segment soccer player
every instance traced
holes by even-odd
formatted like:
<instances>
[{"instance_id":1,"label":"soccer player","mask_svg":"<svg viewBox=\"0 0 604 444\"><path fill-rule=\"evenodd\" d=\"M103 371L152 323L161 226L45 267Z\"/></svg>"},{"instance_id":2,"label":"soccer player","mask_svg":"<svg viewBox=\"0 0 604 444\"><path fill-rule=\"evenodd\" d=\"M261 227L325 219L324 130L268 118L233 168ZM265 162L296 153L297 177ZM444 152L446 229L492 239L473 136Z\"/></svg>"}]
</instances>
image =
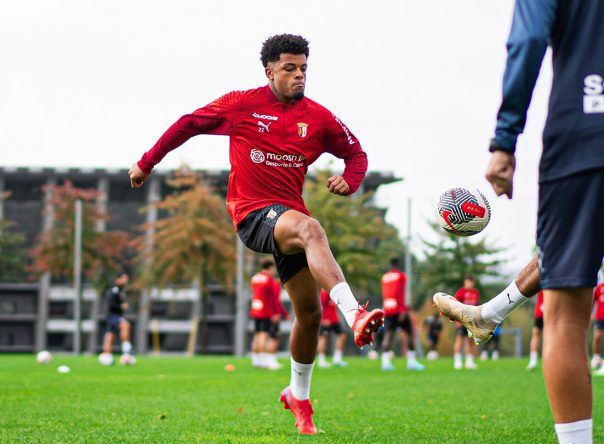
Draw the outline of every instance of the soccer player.
<instances>
[{"instance_id":1,"label":"soccer player","mask_svg":"<svg viewBox=\"0 0 604 444\"><path fill-rule=\"evenodd\" d=\"M125 288L129 282L129 276L125 273L121 273L116 276L113 284L106 289L105 294L108 304L108 310L106 320L106 331L103 344L103 352L111 354L114 338L119 335L121 343L121 350L124 355L130 355L132 352L132 346L130 339L131 326L129 322L125 317L124 314L128 308L128 304L126 300Z\"/></svg>"},{"instance_id":2,"label":"soccer player","mask_svg":"<svg viewBox=\"0 0 604 444\"><path fill-rule=\"evenodd\" d=\"M346 333L342 329L336 304L332 300L326 290L322 289L320 297L322 308L322 319L320 331L320 335L318 345L318 366L321 368L330 368L331 364L326 360L325 353L331 332L336 336L336 343L332 362L334 366L338 366L343 367L348 365L343 359L343 354L347 337Z\"/></svg>"},{"instance_id":3,"label":"soccer player","mask_svg":"<svg viewBox=\"0 0 604 444\"><path fill-rule=\"evenodd\" d=\"M465 341L465 368L472 370L478 369L474 361L474 344L470 337L468 337L468 329L463 325L458 323L455 342L454 343L454 369L459 370L463 368L462 351ZM471 275L466 275L464 279L464 283L463 287L459 288L455 294L455 299L464 304L474 306L479 305L480 293L475 287L475 278Z\"/></svg>"},{"instance_id":4,"label":"soccer player","mask_svg":"<svg viewBox=\"0 0 604 444\"><path fill-rule=\"evenodd\" d=\"M154 167L166 154L194 136L201 134L225 135L230 137L229 155L231 167L227 197L227 207L241 241L253 251L273 254L279 275L292 301L295 317L290 340L291 356L291 383L283 391L280 399L294 415L299 433L316 434L312 407L309 400L310 384L321 319L320 288L325 288L336 303L354 334L355 342L359 347L371 343L383 320L383 310L375 309L370 312L358 303L333 256L324 230L316 219L311 218L302 198L303 183L308 167L325 151L345 161L343 174L330 177L325 185L334 194L344 196L354 193L362 182L367 169L367 157L356 138L343 122L324 107L304 96L309 52L308 42L301 36L282 34L269 37L262 46L261 61L269 85L250 90L231 92L190 114L181 117L129 171L132 187L141 187Z\"/></svg>"},{"instance_id":5,"label":"soccer player","mask_svg":"<svg viewBox=\"0 0 604 444\"><path fill-rule=\"evenodd\" d=\"M604 374L604 367L602 364L601 352L602 342L602 337L604 334L604 280L598 284L594 290L593 301L594 307L596 308L594 316L594 332L592 346L592 359L591 363L592 369L597 370L601 367L601 371L597 373Z\"/></svg>"},{"instance_id":6,"label":"soccer player","mask_svg":"<svg viewBox=\"0 0 604 444\"><path fill-rule=\"evenodd\" d=\"M489 351L491 351L491 359L495 361L499 359L500 355L500 350L499 348L501 332L501 324L499 324L493 333L491 340L483 344L481 350L480 361L487 361L489 356Z\"/></svg>"},{"instance_id":7,"label":"soccer player","mask_svg":"<svg viewBox=\"0 0 604 444\"><path fill-rule=\"evenodd\" d=\"M534 311L534 324L530 344L530 359L527 368L530 371L535 369L538 364L538 354L544 325L543 320L543 306L544 294L541 290L537 295Z\"/></svg>"},{"instance_id":8,"label":"soccer player","mask_svg":"<svg viewBox=\"0 0 604 444\"><path fill-rule=\"evenodd\" d=\"M437 309L434 314L428 317L424 320L424 324L427 329L427 338L428 346L429 350L427 354L427 360L434 360L438 359L439 355L437 349L439 338L443 327L442 322L440 318L440 313Z\"/></svg>"},{"instance_id":9,"label":"soccer player","mask_svg":"<svg viewBox=\"0 0 604 444\"><path fill-rule=\"evenodd\" d=\"M391 258L390 263L391 269L383 275L381 280L384 312L385 313L384 326L384 333L382 343L382 361L381 368L385 371L391 371L395 369L391 361L392 354L391 347L393 336L400 328L399 336L401 347L401 355L407 357L407 369L416 371L420 371L424 370L424 366L417 361L416 357L414 341L414 331L412 322L406 302L406 288L407 278L404 272L400 271L400 258Z\"/></svg>"},{"instance_id":10,"label":"soccer player","mask_svg":"<svg viewBox=\"0 0 604 444\"><path fill-rule=\"evenodd\" d=\"M273 303L273 313L271 317L271 325L269 333L269 337L267 343L268 368L272 370L277 370L283 367L277 360L276 355L279 347L280 323L282 319L290 319L289 313L285 309L281 301L281 285L280 281L276 279L274 282Z\"/></svg>"},{"instance_id":11,"label":"soccer player","mask_svg":"<svg viewBox=\"0 0 604 444\"><path fill-rule=\"evenodd\" d=\"M267 368L274 370L279 369L279 364L271 360L267 352L267 345L272 325L272 318L274 311L274 302L275 282L273 277L275 272L275 263L269 260L264 260L261 264L261 271L254 275L251 280L252 301L249 316L254 319L255 331L251 347L252 366L259 368Z\"/></svg>"},{"instance_id":12,"label":"soccer player","mask_svg":"<svg viewBox=\"0 0 604 444\"><path fill-rule=\"evenodd\" d=\"M592 443L592 392L587 343L593 291L604 254L604 165L604 56L604 29L599 18L604 17L604 2L597 0L517 0L508 45L508 57L503 82L503 100L498 115L495 136L490 145L492 156L486 175L497 194L512 198L516 141L524 127L532 93L547 46L552 45L554 73L547 120L543 135L543 150L540 163L537 238L541 286L544 290L544 322L543 371L559 442ZM443 295L435 295L434 301L441 306L450 305ZM471 318L469 311L454 309L457 314ZM483 306L481 318L489 319Z\"/></svg>"}]
</instances>

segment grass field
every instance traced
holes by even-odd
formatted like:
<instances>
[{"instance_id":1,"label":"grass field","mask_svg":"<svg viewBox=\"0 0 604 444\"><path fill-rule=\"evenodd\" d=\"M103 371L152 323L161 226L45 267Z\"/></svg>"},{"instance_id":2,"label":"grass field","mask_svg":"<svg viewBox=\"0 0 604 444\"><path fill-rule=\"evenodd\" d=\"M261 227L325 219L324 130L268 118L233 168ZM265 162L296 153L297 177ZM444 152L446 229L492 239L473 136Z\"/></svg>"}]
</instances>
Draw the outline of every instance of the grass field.
<instances>
[{"instance_id":1,"label":"grass field","mask_svg":"<svg viewBox=\"0 0 604 444\"><path fill-rule=\"evenodd\" d=\"M279 392L289 382L289 366L276 372L252 369L249 360L229 357L165 358L139 357L137 365L130 367L101 367L94 357L56 356L50 365L39 365L31 355L1 355L0 360L0 443L34 442L159 442L163 443L180 442L327 442L396 443L435 442L474 443L519 443L556 442L541 373L524 371L525 361L506 359L496 362L481 363L478 371L453 371L450 358L430 364L424 373L406 372L402 360L394 361L399 369L390 373L380 372L377 361L350 358L348 368L315 369L311 396L316 412L315 421L320 432L316 437L298 437L290 411L283 411L277 401ZM604 442L604 378L594 378L595 420L594 442ZM59 374L56 370L63 363L73 370L68 374ZM229 373L223 368L230 363L237 367Z\"/></svg>"}]
</instances>

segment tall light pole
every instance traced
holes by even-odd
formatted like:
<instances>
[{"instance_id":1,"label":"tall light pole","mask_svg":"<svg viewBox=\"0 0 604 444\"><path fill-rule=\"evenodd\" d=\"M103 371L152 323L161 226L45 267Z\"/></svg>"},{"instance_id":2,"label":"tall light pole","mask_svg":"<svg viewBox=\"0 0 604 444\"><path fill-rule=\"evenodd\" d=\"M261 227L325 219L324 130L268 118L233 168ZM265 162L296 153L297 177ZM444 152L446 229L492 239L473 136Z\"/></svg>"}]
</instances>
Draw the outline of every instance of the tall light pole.
<instances>
[{"instance_id":1,"label":"tall light pole","mask_svg":"<svg viewBox=\"0 0 604 444\"><path fill-rule=\"evenodd\" d=\"M78 199L75 203L75 225L74 234L75 238L74 247L74 290L75 294L74 305L74 320L75 324L73 345L75 354L80 354L81 350L81 311L82 293L81 270L82 232L82 201Z\"/></svg>"}]
</instances>

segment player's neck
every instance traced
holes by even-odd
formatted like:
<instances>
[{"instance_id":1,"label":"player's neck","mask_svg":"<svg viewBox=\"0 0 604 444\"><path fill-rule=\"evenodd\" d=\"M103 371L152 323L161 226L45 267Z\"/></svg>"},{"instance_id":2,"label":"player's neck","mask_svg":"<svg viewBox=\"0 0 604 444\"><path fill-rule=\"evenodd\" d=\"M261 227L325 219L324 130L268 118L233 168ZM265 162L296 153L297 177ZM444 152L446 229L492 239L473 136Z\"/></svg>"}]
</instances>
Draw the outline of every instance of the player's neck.
<instances>
[{"instance_id":1,"label":"player's neck","mask_svg":"<svg viewBox=\"0 0 604 444\"><path fill-rule=\"evenodd\" d=\"M269 87L271 91L272 92L279 103L283 103L289 105L293 105L298 101L296 100L291 98L287 98L277 91L275 87L273 82L269 82Z\"/></svg>"}]
</instances>

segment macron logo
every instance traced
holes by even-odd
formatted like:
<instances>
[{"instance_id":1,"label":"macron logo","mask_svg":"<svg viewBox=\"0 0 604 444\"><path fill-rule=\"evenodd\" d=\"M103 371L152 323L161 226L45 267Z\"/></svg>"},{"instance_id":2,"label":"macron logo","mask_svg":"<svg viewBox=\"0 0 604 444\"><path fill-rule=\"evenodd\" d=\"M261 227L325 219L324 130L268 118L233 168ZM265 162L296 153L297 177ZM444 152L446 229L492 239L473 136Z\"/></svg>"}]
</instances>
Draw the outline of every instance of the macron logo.
<instances>
[{"instance_id":1,"label":"macron logo","mask_svg":"<svg viewBox=\"0 0 604 444\"><path fill-rule=\"evenodd\" d=\"M273 121L277 121L279 117L275 116L264 114L253 113L253 117L259 119L263 119Z\"/></svg>"}]
</instances>

